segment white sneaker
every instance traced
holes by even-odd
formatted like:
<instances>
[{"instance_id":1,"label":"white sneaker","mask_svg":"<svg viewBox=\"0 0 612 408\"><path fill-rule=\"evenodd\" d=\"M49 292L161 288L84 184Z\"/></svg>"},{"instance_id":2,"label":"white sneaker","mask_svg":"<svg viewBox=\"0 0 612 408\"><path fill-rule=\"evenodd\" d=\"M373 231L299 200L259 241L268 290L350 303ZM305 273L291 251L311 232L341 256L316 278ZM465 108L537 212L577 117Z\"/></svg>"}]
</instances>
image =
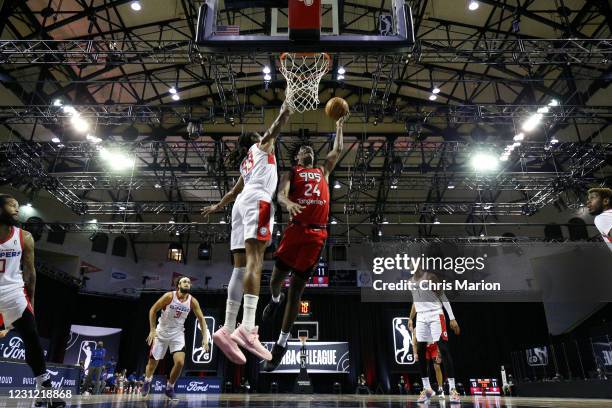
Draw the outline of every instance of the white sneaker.
<instances>
[{"instance_id":1,"label":"white sneaker","mask_svg":"<svg viewBox=\"0 0 612 408\"><path fill-rule=\"evenodd\" d=\"M81 394L84 396L90 396L91 394L87 391L86 391Z\"/></svg>"},{"instance_id":2,"label":"white sneaker","mask_svg":"<svg viewBox=\"0 0 612 408\"><path fill-rule=\"evenodd\" d=\"M444 390L441 388L440 388L437 393L438 397L443 399L445 397Z\"/></svg>"},{"instance_id":3,"label":"white sneaker","mask_svg":"<svg viewBox=\"0 0 612 408\"><path fill-rule=\"evenodd\" d=\"M429 388L422 391L417 401L419 403L423 403L429 401L430 398L435 395L435 392L430 388Z\"/></svg>"}]
</instances>

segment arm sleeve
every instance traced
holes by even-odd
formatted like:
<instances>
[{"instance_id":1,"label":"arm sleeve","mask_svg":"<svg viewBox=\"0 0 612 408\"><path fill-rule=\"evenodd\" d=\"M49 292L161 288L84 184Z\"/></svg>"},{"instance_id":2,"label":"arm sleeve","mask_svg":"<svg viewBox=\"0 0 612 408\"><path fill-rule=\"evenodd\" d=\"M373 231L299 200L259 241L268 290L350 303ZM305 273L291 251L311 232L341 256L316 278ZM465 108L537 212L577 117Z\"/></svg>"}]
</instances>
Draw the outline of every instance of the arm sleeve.
<instances>
[{"instance_id":1,"label":"arm sleeve","mask_svg":"<svg viewBox=\"0 0 612 408\"><path fill-rule=\"evenodd\" d=\"M451 305L446 296L444 292L440 295L440 299L442 302L442 304L448 315L450 321L451 320L455 320Z\"/></svg>"},{"instance_id":2,"label":"arm sleeve","mask_svg":"<svg viewBox=\"0 0 612 408\"><path fill-rule=\"evenodd\" d=\"M607 211L595 217L594 223L603 236L609 237L612 229L612 211Z\"/></svg>"}]
</instances>

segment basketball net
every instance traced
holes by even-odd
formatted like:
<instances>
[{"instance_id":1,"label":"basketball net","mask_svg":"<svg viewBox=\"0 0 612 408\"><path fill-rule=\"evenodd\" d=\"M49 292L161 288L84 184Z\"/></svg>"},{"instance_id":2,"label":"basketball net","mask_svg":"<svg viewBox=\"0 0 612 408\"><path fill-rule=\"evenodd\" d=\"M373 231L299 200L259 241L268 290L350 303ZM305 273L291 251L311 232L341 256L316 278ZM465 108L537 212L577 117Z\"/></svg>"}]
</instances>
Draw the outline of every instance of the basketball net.
<instances>
[{"instance_id":1,"label":"basketball net","mask_svg":"<svg viewBox=\"0 0 612 408\"><path fill-rule=\"evenodd\" d=\"M318 93L319 84L322 77L329 69L331 64L330 56L326 53L282 53L280 59L280 70L286 80L287 84L285 100L292 112L297 112L301 113L310 110L315 110L319 104Z\"/></svg>"},{"instance_id":2,"label":"basketball net","mask_svg":"<svg viewBox=\"0 0 612 408\"><path fill-rule=\"evenodd\" d=\"M299 339L303 347L304 345L305 347L305 344L308 338L308 336L299 336Z\"/></svg>"}]
</instances>

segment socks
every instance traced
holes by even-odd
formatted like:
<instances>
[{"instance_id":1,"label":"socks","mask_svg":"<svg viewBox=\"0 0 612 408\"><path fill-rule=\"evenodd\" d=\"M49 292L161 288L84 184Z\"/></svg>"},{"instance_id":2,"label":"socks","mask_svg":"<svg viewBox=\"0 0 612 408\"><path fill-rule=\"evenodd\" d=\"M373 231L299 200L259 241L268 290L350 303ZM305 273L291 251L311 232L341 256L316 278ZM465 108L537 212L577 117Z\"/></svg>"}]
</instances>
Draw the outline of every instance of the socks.
<instances>
[{"instance_id":1,"label":"socks","mask_svg":"<svg viewBox=\"0 0 612 408\"><path fill-rule=\"evenodd\" d=\"M272 296L272 301L275 303L279 303L281 297L280 292L278 296Z\"/></svg>"},{"instance_id":2,"label":"socks","mask_svg":"<svg viewBox=\"0 0 612 408\"><path fill-rule=\"evenodd\" d=\"M255 326L255 317L257 306L258 300L258 296L247 294L245 294L244 297L243 319L242 324L247 331L251 331Z\"/></svg>"},{"instance_id":3,"label":"socks","mask_svg":"<svg viewBox=\"0 0 612 408\"><path fill-rule=\"evenodd\" d=\"M50 376L46 371L45 373L35 377L36 383L37 388L43 387L47 387L51 385L50 382ZM49 382L49 384L45 383Z\"/></svg>"},{"instance_id":4,"label":"socks","mask_svg":"<svg viewBox=\"0 0 612 408\"><path fill-rule=\"evenodd\" d=\"M455 385L455 379L453 378L448 378L449 388L449 393L451 389L452 390L456 388Z\"/></svg>"},{"instance_id":5,"label":"socks","mask_svg":"<svg viewBox=\"0 0 612 408\"><path fill-rule=\"evenodd\" d=\"M423 388L423 390L426 390L431 388L430 382L429 378L422 378Z\"/></svg>"},{"instance_id":6,"label":"socks","mask_svg":"<svg viewBox=\"0 0 612 408\"><path fill-rule=\"evenodd\" d=\"M224 326L230 334L235 330L236 326L236 321L239 310L241 305L240 301L237 302L233 300L227 299L226 304L225 321Z\"/></svg>"},{"instance_id":7,"label":"socks","mask_svg":"<svg viewBox=\"0 0 612 408\"><path fill-rule=\"evenodd\" d=\"M277 344L282 347L286 347L286 346L290 333L285 333L281 331L278 339Z\"/></svg>"}]
</instances>

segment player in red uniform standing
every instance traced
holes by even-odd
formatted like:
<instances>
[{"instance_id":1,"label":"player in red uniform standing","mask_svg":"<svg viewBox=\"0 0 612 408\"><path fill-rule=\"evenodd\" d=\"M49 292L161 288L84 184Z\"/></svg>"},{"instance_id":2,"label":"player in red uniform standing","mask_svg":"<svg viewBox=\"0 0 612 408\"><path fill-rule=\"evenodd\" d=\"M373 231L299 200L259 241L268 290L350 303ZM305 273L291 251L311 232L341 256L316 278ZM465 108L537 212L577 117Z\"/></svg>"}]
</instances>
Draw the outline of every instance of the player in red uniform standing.
<instances>
[{"instance_id":1,"label":"player in red uniform standing","mask_svg":"<svg viewBox=\"0 0 612 408\"><path fill-rule=\"evenodd\" d=\"M281 291L281 287L287 275L292 272L291 282L289 287L280 335L272 350L272 360L264 362L263 370L272 372L280 363L286 351L290 330L297 316L302 294L306 284L317 264L327 236L327 226L330 206L328 180L338 161L343 148L343 125L348 116L347 114L336 122L336 135L332 149L328 154L323 166L315 167L314 149L308 145L301 146L296 156L297 164L291 171L282 177L276 200L289 212L290 219L275 255L276 261L270 284L272 298L262 313L264 322L270 321L284 301L285 295Z\"/></svg>"}]
</instances>

